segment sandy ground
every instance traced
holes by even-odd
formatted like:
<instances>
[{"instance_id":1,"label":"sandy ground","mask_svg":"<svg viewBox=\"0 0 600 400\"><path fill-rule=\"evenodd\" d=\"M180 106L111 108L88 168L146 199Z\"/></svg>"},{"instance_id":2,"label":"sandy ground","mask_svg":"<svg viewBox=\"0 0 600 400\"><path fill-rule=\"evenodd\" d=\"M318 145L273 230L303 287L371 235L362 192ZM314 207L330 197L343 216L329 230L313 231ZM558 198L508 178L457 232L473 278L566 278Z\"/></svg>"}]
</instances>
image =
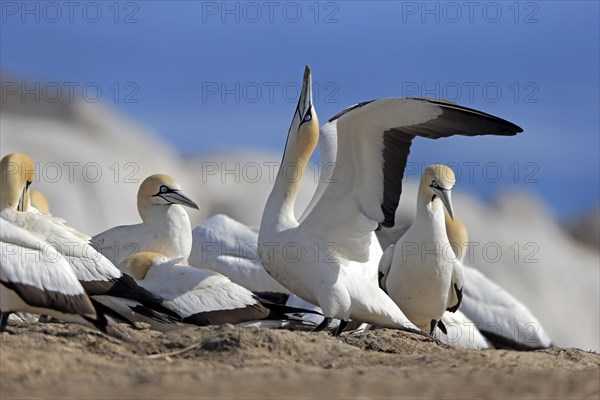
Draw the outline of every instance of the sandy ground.
<instances>
[{"instance_id":1,"label":"sandy ground","mask_svg":"<svg viewBox=\"0 0 600 400\"><path fill-rule=\"evenodd\" d=\"M526 353L500 350L470 351L449 349L415 335L391 330L345 334L339 339L325 333L304 333L279 330L250 328L242 329L231 326L188 329L162 334L155 331L126 329L129 340L121 341L84 327L59 324L12 324L1 335L0 358L0 396L2 400L17 398L240 398L248 399L345 398L534 398L552 399L575 398L599 399L600 395L600 355L576 349L557 348Z\"/></svg>"}]
</instances>

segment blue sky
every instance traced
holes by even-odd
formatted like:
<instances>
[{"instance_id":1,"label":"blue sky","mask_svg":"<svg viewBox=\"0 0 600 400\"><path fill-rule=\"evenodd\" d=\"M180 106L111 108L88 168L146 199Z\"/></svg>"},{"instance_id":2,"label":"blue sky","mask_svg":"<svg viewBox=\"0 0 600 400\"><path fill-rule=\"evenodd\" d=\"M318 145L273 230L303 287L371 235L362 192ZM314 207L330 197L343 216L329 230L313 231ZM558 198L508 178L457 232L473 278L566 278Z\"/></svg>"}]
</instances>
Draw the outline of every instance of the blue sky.
<instances>
[{"instance_id":1,"label":"blue sky","mask_svg":"<svg viewBox=\"0 0 600 400\"><path fill-rule=\"evenodd\" d=\"M254 148L282 151L304 65L310 63L317 92L316 107L322 122L350 104L369 99L396 96L444 97L504 118L523 126L525 133L513 138L453 138L442 141L416 140L410 158L415 164L452 163L465 178L459 181L460 188L487 197L504 189L530 190L542 194L557 217L568 217L596 206L600 200L599 3L594 1L574 2L313 2L221 2L105 1L73 3L2 1L0 66L2 70L39 82L73 82L74 92L90 101L100 99L158 133L187 155L231 148Z\"/></svg>"}]
</instances>

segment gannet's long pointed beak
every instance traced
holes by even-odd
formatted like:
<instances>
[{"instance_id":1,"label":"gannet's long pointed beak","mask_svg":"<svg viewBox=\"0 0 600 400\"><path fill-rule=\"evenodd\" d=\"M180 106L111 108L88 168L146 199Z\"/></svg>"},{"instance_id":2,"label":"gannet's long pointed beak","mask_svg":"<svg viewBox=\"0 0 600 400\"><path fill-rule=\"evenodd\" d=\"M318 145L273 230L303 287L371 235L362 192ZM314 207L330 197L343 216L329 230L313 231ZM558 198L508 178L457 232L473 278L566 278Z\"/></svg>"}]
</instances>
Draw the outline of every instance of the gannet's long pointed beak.
<instances>
[{"instance_id":1,"label":"gannet's long pointed beak","mask_svg":"<svg viewBox=\"0 0 600 400\"><path fill-rule=\"evenodd\" d=\"M21 194L17 207L17 211L25 212L25 204L27 192L27 190L28 189L24 188Z\"/></svg>"},{"instance_id":2,"label":"gannet's long pointed beak","mask_svg":"<svg viewBox=\"0 0 600 400\"><path fill-rule=\"evenodd\" d=\"M454 220L453 213L453 211L451 199L451 192L452 191L443 189L438 191L438 194L444 205L451 219Z\"/></svg>"},{"instance_id":3,"label":"gannet's long pointed beak","mask_svg":"<svg viewBox=\"0 0 600 400\"><path fill-rule=\"evenodd\" d=\"M195 209L200 209L197 203L196 203L178 190L175 190L159 195L164 199L173 204L180 204Z\"/></svg>"},{"instance_id":4,"label":"gannet's long pointed beak","mask_svg":"<svg viewBox=\"0 0 600 400\"><path fill-rule=\"evenodd\" d=\"M17 206L17 210L22 212L26 211L27 205L27 196L29 195L28 191L29 185L28 182L24 187L20 197L19 202Z\"/></svg>"},{"instance_id":5,"label":"gannet's long pointed beak","mask_svg":"<svg viewBox=\"0 0 600 400\"><path fill-rule=\"evenodd\" d=\"M310 67L306 64L303 80L302 86L298 103L297 108L301 121L306 122L304 119L311 107L313 103L312 82L312 77Z\"/></svg>"}]
</instances>

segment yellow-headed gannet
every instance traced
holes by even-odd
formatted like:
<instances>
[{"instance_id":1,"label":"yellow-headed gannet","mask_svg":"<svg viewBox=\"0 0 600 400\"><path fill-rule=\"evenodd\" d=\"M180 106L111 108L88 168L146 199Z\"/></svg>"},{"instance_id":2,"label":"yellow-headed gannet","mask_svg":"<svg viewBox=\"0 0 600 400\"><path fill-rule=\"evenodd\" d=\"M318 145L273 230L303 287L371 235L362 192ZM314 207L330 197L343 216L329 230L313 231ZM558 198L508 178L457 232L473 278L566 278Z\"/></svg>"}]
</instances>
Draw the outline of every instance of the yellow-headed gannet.
<instances>
[{"instance_id":1,"label":"yellow-headed gannet","mask_svg":"<svg viewBox=\"0 0 600 400\"><path fill-rule=\"evenodd\" d=\"M327 319L336 318L343 320L342 329L349 319L387 327L415 329L415 327L395 304L377 285L377 280L366 280L359 265L368 262L372 233L379 225L392 226L401 191L402 180L411 142L417 135L433 139L457 134L470 136L484 134L514 135L522 130L516 125L484 113L444 102L416 99L401 99L393 98L361 103L346 109L332 118L329 123L337 124L337 150L335 170L323 193L302 222L298 222L293 213L293 207L307 162L315 148L319 134L316 113L312 103L310 71L307 67L299 100L289 132L281 167L264 211L259 234L259 255L266 270L285 287L308 302L319 305Z\"/></svg>"},{"instance_id":2,"label":"yellow-headed gannet","mask_svg":"<svg viewBox=\"0 0 600 400\"><path fill-rule=\"evenodd\" d=\"M0 195L0 311L0 332L4 328L11 312L23 312L37 314L47 314L64 321L95 325L104 329L96 311L84 289L73 272L71 266L55 248L32 233L12 222L25 216L24 210L25 194L29 185L34 181L33 164L27 156L19 153L12 153L1 160L2 189Z\"/></svg>"},{"instance_id":3,"label":"yellow-headed gannet","mask_svg":"<svg viewBox=\"0 0 600 400\"><path fill-rule=\"evenodd\" d=\"M30 212L19 212L8 206L2 213L3 222L7 221L18 227L27 231L43 243L50 243L60 255L70 264L72 271L87 294L94 300L110 308L105 302L107 297L112 297L111 302L120 301L126 302L132 311L163 320L177 317L172 311L162 305L164 299L150 292L136 284L134 279L124 274L107 259L91 247L73 228L66 225L61 219ZM35 174L33 161L26 154L12 153L3 158L2 162L9 166L6 170L16 168L16 172L25 171L31 174ZM20 210L24 208L27 186L25 186L19 200ZM131 322L130 316L119 314L114 317L120 317L127 322Z\"/></svg>"},{"instance_id":4,"label":"yellow-headed gannet","mask_svg":"<svg viewBox=\"0 0 600 400\"><path fill-rule=\"evenodd\" d=\"M182 206L187 206L195 209L199 209L198 205L182 193L180 184L171 177L163 174L155 174L146 178L140 186L137 197L138 212L143 222L139 224L115 227L94 236L90 242L93 247L117 265L130 255L139 252L156 252L164 255L169 258L183 257L184 262L187 262L192 246L191 226L188 214Z\"/></svg>"},{"instance_id":5,"label":"yellow-headed gannet","mask_svg":"<svg viewBox=\"0 0 600 400\"><path fill-rule=\"evenodd\" d=\"M457 310L461 302L464 283L463 268L453 251L446 232L444 207L453 217L451 198L451 191L455 183L455 175L449 167L442 165L433 165L426 168L421 177L417 201L417 212L415 220L411 226L395 245L387 248L380 262L379 270L383 276L380 280L381 285L388 294L413 322L421 329L433 332L443 314L447 310L453 312Z\"/></svg>"}]
</instances>

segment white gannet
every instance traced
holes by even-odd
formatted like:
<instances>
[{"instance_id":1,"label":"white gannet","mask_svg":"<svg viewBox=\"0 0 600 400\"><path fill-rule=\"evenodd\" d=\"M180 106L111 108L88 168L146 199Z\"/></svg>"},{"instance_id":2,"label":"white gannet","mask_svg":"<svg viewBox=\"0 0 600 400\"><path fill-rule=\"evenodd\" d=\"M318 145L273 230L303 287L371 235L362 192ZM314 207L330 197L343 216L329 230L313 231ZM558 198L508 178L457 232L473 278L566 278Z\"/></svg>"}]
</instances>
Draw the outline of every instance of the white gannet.
<instances>
[{"instance_id":1,"label":"white gannet","mask_svg":"<svg viewBox=\"0 0 600 400\"><path fill-rule=\"evenodd\" d=\"M380 262L379 270L381 275L380 284L392 299L419 328L433 333L440 319L446 310L455 312L461 303L464 281L462 265L455 255L449 241L446 231L444 207L453 217L451 198L451 191L455 183L454 173L449 167L442 165L433 165L426 168L421 177L417 201L417 212L415 220L411 226L395 245L387 248Z\"/></svg>"},{"instance_id":2,"label":"white gannet","mask_svg":"<svg viewBox=\"0 0 600 400\"><path fill-rule=\"evenodd\" d=\"M228 277L234 282L273 301L280 301L289 296L285 304L289 306L321 312L319 307L307 302L292 294L266 272L259 259L257 249L258 232L251 228L225 215L215 215L198 225L193 231L193 242L192 251L189 259L190 265L207 268L220 273ZM334 166L337 150L337 133L335 124L328 124L321 129L318 141L318 146L321 168L318 185L308 206L298 220L300 222L308 215L323 193L329 181L328 177ZM378 261L383 253L377 237L373 232L370 248L369 262L365 263L362 269L368 279L377 279L377 273ZM321 315L304 313L302 318L318 325L325 318ZM329 325L335 328L339 324L340 320L335 320Z\"/></svg>"},{"instance_id":3,"label":"white gannet","mask_svg":"<svg viewBox=\"0 0 600 400\"><path fill-rule=\"evenodd\" d=\"M276 304L263 300L247 289L232 282L226 277L216 272L205 269L178 264L182 259L169 259L161 254L149 252L140 252L126 258L119 266L121 270L135 278L139 284L147 289L164 297L168 301L164 304L180 316L183 323L198 325L202 326L229 323L233 324L268 319L288 319L284 314L301 312L302 310Z\"/></svg>"},{"instance_id":4,"label":"white gannet","mask_svg":"<svg viewBox=\"0 0 600 400\"><path fill-rule=\"evenodd\" d=\"M91 301L66 260L51 245L4 218L13 215L17 218L24 215L25 195L28 187L34 180L34 171L27 168L27 159L17 152L1 159L2 188L0 195L0 332L4 329L11 312L21 312L37 314L47 314L64 321L95 325L104 330L105 320L101 321Z\"/></svg>"},{"instance_id":5,"label":"white gannet","mask_svg":"<svg viewBox=\"0 0 600 400\"><path fill-rule=\"evenodd\" d=\"M180 185L170 176L163 174L155 174L146 178L140 186L137 197L138 212L143 222L139 224L114 227L93 237L90 242L93 247L114 263L118 264L130 255L139 252L150 251L157 252L170 258L183 257L186 263L192 247L191 225L188 214L182 206L183 205L199 210L198 205L182 193Z\"/></svg>"},{"instance_id":6,"label":"white gannet","mask_svg":"<svg viewBox=\"0 0 600 400\"><path fill-rule=\"evenodd\" d=\"M124 274L107 259L95 250L72 228L65 225L61 219L30 212L20 212L10 206L0 211L3 222L7 221L20 228L24 229L37 238L42 243L50 243L56 250L68 263L87 295L108 307L103 300L108 296L113 297L112 302L124 299L131 305L132 311L161 319L178 318L173 312L162 305L164 299L139 286L132 278ZM5 171L24 171L35 176L34 164L29 156L19 153L12 153L2 158L2 163L8 165ZM21 209L23 209L26 198L26 185L18 201ZM132 322L131 316L118 313L120 318L127 322ZM2 171L4 180L10 179L6 175L15 174Z\"/></svg>"},{"instance_id":7,"label":"white gannet","mask_svg":"<svg viewBox=\"0 0 600 400\"><path fill-rule=\"evenodd\" d=\"M522 130L516 125L484 113L443 102L418 99L385 99L361 103L346 109L332 118L329 123L337 124L338 143L335 170L325 190L303 221L299 223L294 216L293 208L306 164L316 145L318 137L318 123L312 101L310 70L307 66L299 101L289 132L281 166L264 212L259 233L259 253L262 263L269 274L298 296L321 307L327 320L333 318L342 319L342 329L349 319L389 327L414 329L414 326L388 296L377 286L377 281L366 280L360 271L362 263L368 262L372 233L379 225L392 226L400 195L403 175L411 142L417 135L434 139L458 134L463 135L495 134L514 135Z\"/></svg>"},{"instance_id":8,"label":"white gannet","mask_svg":"<svg viewBox=\"0 0 600 400\"><path fill-rule=\"evenodd\" d=\"M475 324L481 334L496 348L505 348L519 350L532 350L551 347L552 341L538 320L526 306L497 284L493 282L477 269L463 264L465 284L461 309L464 315ZM468 232L463 222L458 218L450 219L446 214L446 229L449 241L455 254L463 261L466 254L466 247L469 241ZM448 326L445 316L441 320ZM469 331L471 327L463 323Z\"/></svg>"}]
</instances>

